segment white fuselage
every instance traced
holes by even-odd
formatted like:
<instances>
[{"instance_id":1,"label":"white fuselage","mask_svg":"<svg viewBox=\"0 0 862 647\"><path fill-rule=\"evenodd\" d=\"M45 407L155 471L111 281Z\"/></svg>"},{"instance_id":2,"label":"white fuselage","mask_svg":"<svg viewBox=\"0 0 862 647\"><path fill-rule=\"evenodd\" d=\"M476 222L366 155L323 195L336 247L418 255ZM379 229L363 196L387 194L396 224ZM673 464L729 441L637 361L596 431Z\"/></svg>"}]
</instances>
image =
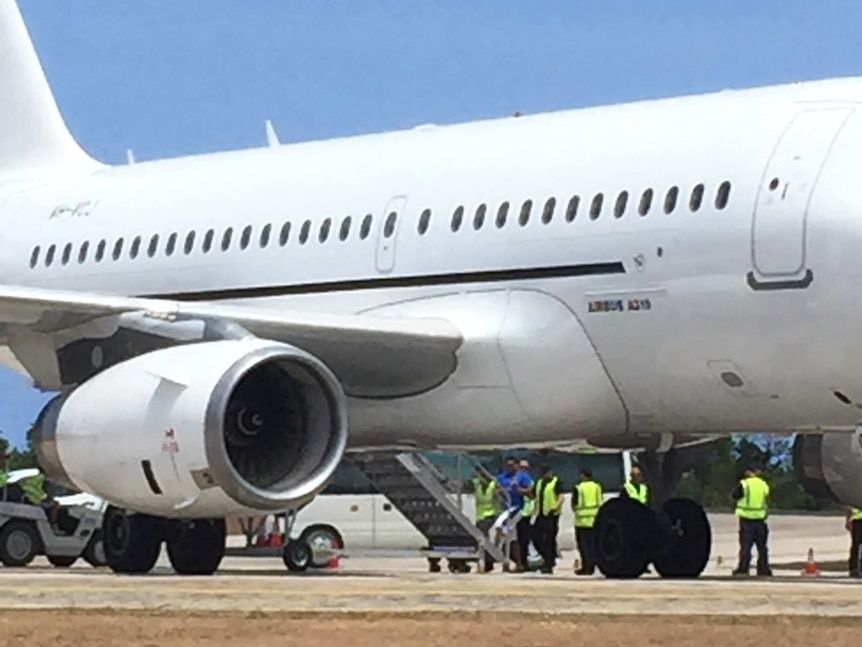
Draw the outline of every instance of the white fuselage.
<instances>
[{"instance_id":1,"label":"white fuselage","mask_svg":"<svg viewBox=\"0 0 862 647\"><path fill-rule=\"evenodd\" d=\"M862 196L857 189L862 147L862 79L845 79L557 113L112 167L85 174L0 186L0 269L5 283L127 295L242 302L307 311L449 318L465 333L457 370L446 382L421 394L396 399L350 399L351 442L356 446L408 443L443 446L562 443L580 438L621 447L662 432L685 434L854 428L860 419L862 346L855 338L862 308L859 298ZM60 388L48 374L33 376L45 388ZM542 219L549 197L557 201L550 220ZM463 223L453 232L453 214L463 206ZM533 201L528 222L519 220L526 200ZM498 227L499 209L509 202L506 222ZM671 187L679 188L674 206L666 198ZM226 230L233 232L226 252L221 249ZM596 194L603 194L602 208L592 211ZM575 216L569 210L574 195L580 198ZM280 236L287 221L291 229L284 245ZM204 251L208 230L213 230L211 250ZM366 237L362 221L372 215Z\"/></svg>"}]
</instances>

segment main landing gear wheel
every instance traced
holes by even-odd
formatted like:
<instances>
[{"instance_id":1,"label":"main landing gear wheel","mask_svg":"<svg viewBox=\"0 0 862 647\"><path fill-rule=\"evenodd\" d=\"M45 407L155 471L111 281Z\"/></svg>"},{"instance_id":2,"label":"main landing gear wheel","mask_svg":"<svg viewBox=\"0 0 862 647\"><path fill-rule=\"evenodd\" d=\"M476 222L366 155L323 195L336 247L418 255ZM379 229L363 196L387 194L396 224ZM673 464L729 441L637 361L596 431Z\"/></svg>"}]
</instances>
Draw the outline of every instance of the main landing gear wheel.
<instances>
[{"instance_id":1,"label":"main landing gear wheel","mask_svg":"<svg viewBox=\"0 0 862 647\"><path fill-rule=\"evenodd\" d=\"M334 553L343 548L343 539L340 533L335 527L324 524L315 524L304 529L300 536L298 541L305 544L310 548L311 554L309 566L313 568L323 569L327 567Z\"/></svg>"},{"instance_id":2,"label":"main landing gear wheel","mask_svg":"<svg viewBox=\"0 0 862 647\"><path fill-rule=\"evenodd\" d=\"M158 518L140 514L127 514L124 510L111 506L106 512L103 522L103 531L105 555L108 566L115 572L127 574L140 574L150 572L158 559L162 541L162 525Z\"/></svg>"},{"instance_id":3,"label":"main landing gear wheel","mask_svg":"<svg viewBox=\"0 0 862 647\"><path fill-rule=\"evenodd\" d=\"M84 560L94 568L99 568L107 565L105 553L105 548L102 531L97 529L92 535L90 540L84 550L82 556Z\"/></svg>"},{"instance_id":4,"label":"main landing gear wheel","mask_svg":"<svg viewBox=\"0 0 862 647\"><path fill-rule=\"evenodd\" d=\"M77 556L54 556L48 555L47 558L50 564L56 568L67 568L72 566L77 560Z\"/></svg>"},{"instance_id":5,"label":"main landing gear wheel","mask_svg":"<svg viewBox=\"0 0 862 647\"><path fill-rule=\"evenodd\" d=\"M283 547L282 555L284 563L288 570L292 572L304 572L309 568L312 557L312 552L310 547L306 542L297 540L289 540Z\"/></svg>"},{"instance_id":6,"label":"main landing gear wheel","mask_svg":"<svg viewBox=\"0 0 862 647\"><path fill-rule=\"evenodd\" d=\"M664 536L663 547L654 560L655 569L663 578L695 578L701 574L707 565L711 549L711 529L703 507L692 499L676 498L667 501L663 506L663 518L659 521Z\"/></svg>"},{"instance_id":7,"label":"main landing gear wheel","mask_svg":"<svg viewBox=\"0 0 862 647\"><path fill-rule=\"evenodd\" d=\"M39 550L40 544L40 539L33 524L25 521L8 521L0 531L0 560L7 567L21 567L26 566L32 562Z\"/></svg>"},{"instance_id":8,"label":"main landing gear wheel","mask_svg":"<svg viewBox=\"0 0 862 647\"><path fill-rule=\"evenodd\" d=\"M172 531L167 543L167 555L175 572L182 575L211 575L216 572L225 552L226 526L224 519L195 519L197 520L172 522Z\"/></svg>"},{"instance_id":9,"label":"main landing gear wheel","mask_svg":"<svg viewBox=\"0 0 862 647\"><path fill-rule=\"evenodd\" d=\"M640 503L628 498L614 498L602 505L597 516L594 529L596 566L606 578L623 579L636 578L643 574L651 560L653 529L653 514L650 509Z\"/></svg>"}]
</instances>

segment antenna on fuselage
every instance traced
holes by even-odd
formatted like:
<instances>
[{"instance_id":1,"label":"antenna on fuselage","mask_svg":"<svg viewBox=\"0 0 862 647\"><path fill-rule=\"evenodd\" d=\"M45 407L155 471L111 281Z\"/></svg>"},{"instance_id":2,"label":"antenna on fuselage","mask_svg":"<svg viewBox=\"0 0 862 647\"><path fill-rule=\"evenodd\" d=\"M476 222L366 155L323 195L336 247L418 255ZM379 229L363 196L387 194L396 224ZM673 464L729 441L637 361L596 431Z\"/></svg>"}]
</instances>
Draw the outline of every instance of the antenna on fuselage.
<instances>
[{"instance_id":1,"label":"antenna on fuselage","mask_svg":"<svg viewBox=\"0 0 862 647\"><path fill-rule=\"evenodd\" d=\"M266 120L265 125L267 143L270 148L274 148L280 145L277 135L275 131L272 123L270 120Z\"/></svg>"}]
</instances>

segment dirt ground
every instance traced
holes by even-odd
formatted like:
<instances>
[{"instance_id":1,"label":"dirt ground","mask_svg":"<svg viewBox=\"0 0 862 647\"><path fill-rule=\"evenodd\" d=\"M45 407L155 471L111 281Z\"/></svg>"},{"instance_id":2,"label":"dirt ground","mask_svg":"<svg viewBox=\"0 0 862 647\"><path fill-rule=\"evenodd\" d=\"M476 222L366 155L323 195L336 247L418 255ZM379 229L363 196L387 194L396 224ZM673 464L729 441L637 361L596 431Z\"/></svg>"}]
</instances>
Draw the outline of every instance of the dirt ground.
<instances>
[{"instance_id":1,"label":"dirt ground","mask_svg":"<svg viewBox=\"0 0 862 647\"><path fill-rule=\"evenodd\" d=\"M840 618L773 617L593 616L586 618L532 615L435 613L405 614L264 614L259 612L226 614L106 611L0 610L0 644L5 646L100 647L115 646L180 647L228 645L346 647L385 646L434 647L525 645L532 647L653 645L691 647L732 644L736 647L761 647L768 643L791 647L817 644L838 647L858 645L862 619Z\"/></svg>"}]
</instances>

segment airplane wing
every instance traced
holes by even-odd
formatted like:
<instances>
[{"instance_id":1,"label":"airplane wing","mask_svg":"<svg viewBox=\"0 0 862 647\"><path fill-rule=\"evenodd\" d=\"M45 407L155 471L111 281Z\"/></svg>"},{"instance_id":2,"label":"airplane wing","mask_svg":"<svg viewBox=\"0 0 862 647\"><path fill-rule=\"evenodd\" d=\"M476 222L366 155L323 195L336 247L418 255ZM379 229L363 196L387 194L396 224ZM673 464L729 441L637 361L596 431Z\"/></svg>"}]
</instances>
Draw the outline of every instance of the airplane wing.
<instances>
[{"instance_id":1,"label":"airplane wing","mask_svg":"<svg viewBox=\"0 0 862 647\"><path fill-rule=\"evenodd\" d=\"M8 344L23 334L59 335L68 339L69 331L94 322L113 321L116 326L161 333L179 340L192 337L182 329L197 326L197 339L216 339L231 335L231 325L259 337L293 344L317 356L333 370L341 381L347 394L356 397L393 397L419 393L443 382L454 370L457 364L456 353L462 342L460 331L448 321L440 319L414 319L365 315L298 312L212 302L183 303L179 301L129 297L17 286L0 286L0 343Z\"/></svg>"}]
</instances>

